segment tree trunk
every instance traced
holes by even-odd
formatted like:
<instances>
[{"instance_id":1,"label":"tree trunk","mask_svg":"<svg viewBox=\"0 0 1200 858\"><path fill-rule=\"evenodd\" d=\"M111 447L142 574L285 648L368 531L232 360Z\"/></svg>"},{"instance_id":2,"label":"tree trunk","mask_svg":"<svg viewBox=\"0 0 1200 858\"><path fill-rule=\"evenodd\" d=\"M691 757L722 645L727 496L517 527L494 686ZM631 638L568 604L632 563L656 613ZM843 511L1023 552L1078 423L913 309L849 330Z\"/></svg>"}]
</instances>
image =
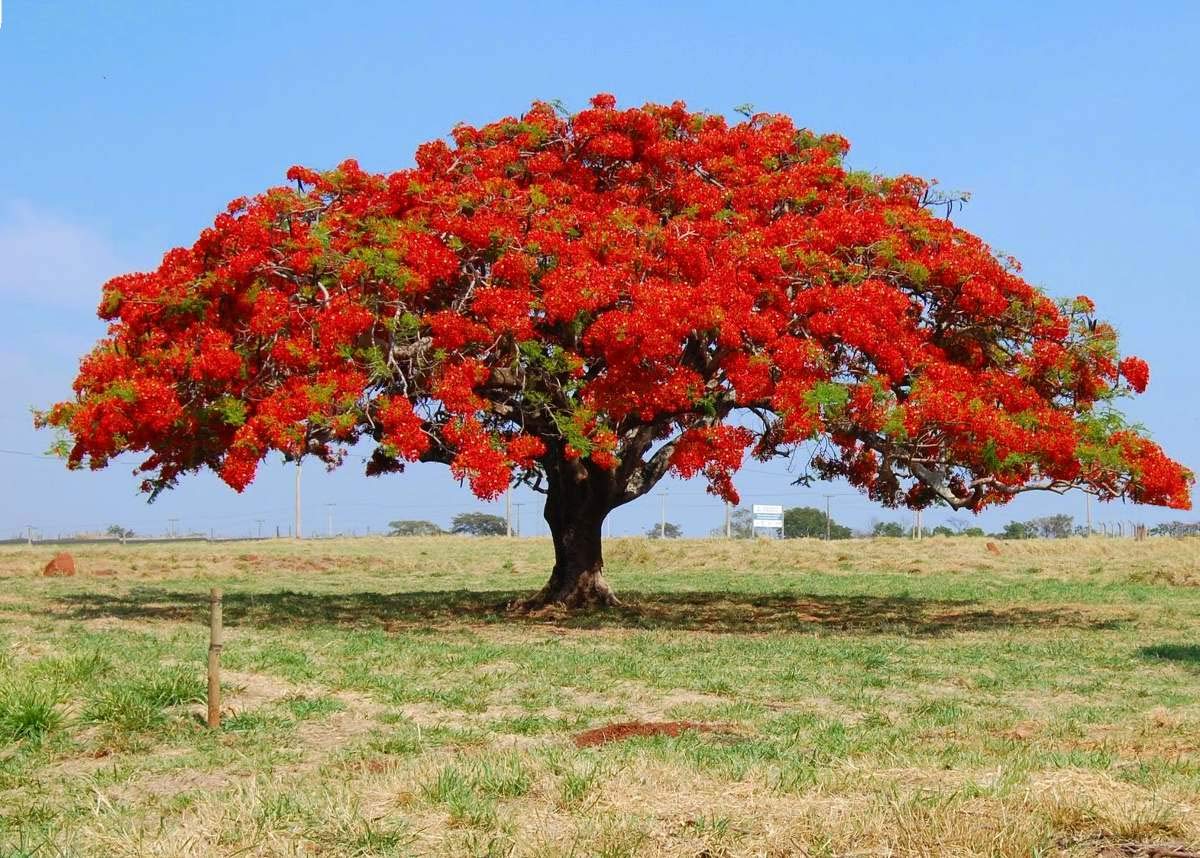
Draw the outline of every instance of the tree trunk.
<instances>
[{"instance_id":1,"label":"tree trunk","mask_svg":"<svg viewBox=\"0 0 1200 858\"><path fill-rule=\"evenodd\" d=\"M612 479L607 473L593 467L567 464L547 468L548 485L544 516L548 524L554 545L555 563L548 582L536 595L512 604L511 609L522 612L551 607L572 609L616 606L620 604L603 577L602 528L605 517L612 508Z\"/></svg>"}]
</instances>

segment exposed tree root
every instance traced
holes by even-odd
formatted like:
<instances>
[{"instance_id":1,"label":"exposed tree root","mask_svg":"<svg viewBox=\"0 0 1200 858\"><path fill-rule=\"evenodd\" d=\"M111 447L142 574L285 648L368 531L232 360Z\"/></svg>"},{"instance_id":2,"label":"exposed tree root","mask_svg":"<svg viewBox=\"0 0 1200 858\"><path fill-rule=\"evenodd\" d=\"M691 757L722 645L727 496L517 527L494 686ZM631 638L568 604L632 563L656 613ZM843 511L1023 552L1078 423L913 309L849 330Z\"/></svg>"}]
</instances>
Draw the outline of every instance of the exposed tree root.
<instances>
[{"instance_id":1,"label":"exposed tree root","mask_svg":"<svg viewBox=\"0 0 1200 858\"><path fill-rule=\"evenodd\" d=\"M508 612L516 614L529 614L551 609L559 609L568 611L591 610L606 608L621 607L622 603L617 598L603 577L601 570L597 568L580 572L575 575L561 575L556 568L550 580L538 593L524 599L515 600L508 605Z\"/></svg>"}]
</instances>

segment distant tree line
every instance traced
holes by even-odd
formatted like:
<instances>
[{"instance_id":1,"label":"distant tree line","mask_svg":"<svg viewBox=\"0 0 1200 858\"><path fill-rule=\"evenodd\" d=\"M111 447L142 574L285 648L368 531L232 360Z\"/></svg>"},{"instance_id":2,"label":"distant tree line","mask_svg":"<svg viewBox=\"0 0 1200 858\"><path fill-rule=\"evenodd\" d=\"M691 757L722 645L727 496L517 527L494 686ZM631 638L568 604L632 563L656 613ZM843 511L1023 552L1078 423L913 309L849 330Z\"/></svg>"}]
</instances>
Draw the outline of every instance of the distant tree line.
<instances>
[{"instance_id":1,"label":"distant tree line","mask_svg":"<svg viewBox=\"0 0 1200 858\"><path fill-rule=\"evenodd\" d=\"M1035 518L1025 521L1011 521L998 533L993 534L996 538L1007 539L1054 538L1066 538L1077 534L1086 532L1086 528L1076 529L1072 515L1059 514Z\"/></svg>"},{"instance_id":2,"label":"distant tree line","mask_svg":"<svg viewBox=\"0 0 1200 858\"><path fill-rule=\"evenodd\" d=\"M1149 530L1152 535L1177 537L1192 536L1200 536L1200 522L1171 521L1159 524Z\"/></svg>"},{"instance_id":3,"label":"distant tree line","mask_svg":"<svg viewBox=\"0 0 1200 858\"><path fill-rule=\"evenodd\" d=\"M810 538L844 540L860 536L903 538L911 536L911 528L896 521L874 521L865 532L856 532L849 526L839 523L832 517L827 517L825 511L814 507L792 507L784 511L783 538ZM731 513L730 524L730 535L736 539L753 538L754 534L752 509L738 508ZM946 535L985 536L985 532L981 527L969 526L969 520L957 517L950 519L947 524L934 527L929 535ZM712 536L724 536L724 527L711 530Z\"/></svg>"},{"instance_id":4,"label":"distant tree line","mask_svg":"<svg viewBox=\"0 0 1200 858\"><path fill-rule=\"evenodd\" d=\"M928 536L954 536L989 537L1008 540L1043 538L1064 538L1088 533L1086 527L1076 525L1072 516L1064 513L1033 518L1025 521L1010 521L1000 531L988 534L982 527L969 525L969 519L955 517L927 531ZM825 511L812 507L792 507L784 511L783 538L826 538L827 528L829 538L841 540L860 535L876 537L905 538L911 536L911 528L897 521L874 521L867 532L858 535L849 527L827 517ZM449 533L474 536L505 535L507 530L503 516L477 512L455 514L448 531L432 521L420 520L400 520L389 522L390 536L431 536ZM754 537L753 512L746 508L737 508L730 515L730 535L737 540ZM1149 530L1150 534L1162 536L1200 536L1200 522L1173 521L1160 524ZM672 522L655 522L644 533L649 538L677 539L683 536L682 526ZM134 534L113 525L108 532L117 536ZM724 527L711 530L711 536L725 536Z\"/></svg>"},{"instance_id":5,"label":"distant tree line","mask_svg":"<svg viewBox=\"0 0 1200 858\"><path fill-rule=\"evenodd\" d=\"M505 517L479 512L467 512L455 515L448 531L433 522L422 520L398 520L389 522L389 536L431 536L447 534L479 536L504 535L508 532Z\"/></svg>"}]
</instances>

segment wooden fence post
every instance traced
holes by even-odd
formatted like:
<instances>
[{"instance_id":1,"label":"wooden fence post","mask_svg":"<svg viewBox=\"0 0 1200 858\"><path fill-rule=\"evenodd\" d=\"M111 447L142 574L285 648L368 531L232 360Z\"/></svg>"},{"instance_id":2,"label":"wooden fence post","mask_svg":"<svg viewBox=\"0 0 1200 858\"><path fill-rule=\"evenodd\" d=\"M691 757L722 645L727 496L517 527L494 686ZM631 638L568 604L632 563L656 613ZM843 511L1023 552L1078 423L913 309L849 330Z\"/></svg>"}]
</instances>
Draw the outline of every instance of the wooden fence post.
<instances>
[{"instance_id":1,"label":"wooden fence post","mask_svg":"<svg viewBox=\"0 0 1200 858\"><path fill-rule=\"evenodd\" d=\"M208 657L207 723L210 728L220 728L220 658L223 634L222 599L222 592L218 587L210 590L210 641Z\"/></svg>"}]
</instances>

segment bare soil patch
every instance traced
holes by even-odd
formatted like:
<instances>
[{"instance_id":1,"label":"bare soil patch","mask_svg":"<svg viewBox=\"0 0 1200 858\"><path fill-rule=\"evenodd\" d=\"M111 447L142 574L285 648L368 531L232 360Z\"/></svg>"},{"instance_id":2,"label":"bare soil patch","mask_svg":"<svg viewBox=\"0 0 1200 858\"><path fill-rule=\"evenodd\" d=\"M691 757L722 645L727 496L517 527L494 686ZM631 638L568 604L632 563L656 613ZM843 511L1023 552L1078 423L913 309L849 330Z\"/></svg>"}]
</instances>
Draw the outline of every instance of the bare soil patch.
<instances>
[{"instance_id":1,"label":"bare soil patch","mask_svg":"<svg viewBox=\"0 0 1200 858\"><path fill-rule=\"evenodd\" d=\"M639 737L664 736L676 737L686 731L713 733L730 733L729 725L684 721L649 722L636 721L609 724L584 731L573 737L577 748L592 747Z\"/></svg>"}]
</instances>

